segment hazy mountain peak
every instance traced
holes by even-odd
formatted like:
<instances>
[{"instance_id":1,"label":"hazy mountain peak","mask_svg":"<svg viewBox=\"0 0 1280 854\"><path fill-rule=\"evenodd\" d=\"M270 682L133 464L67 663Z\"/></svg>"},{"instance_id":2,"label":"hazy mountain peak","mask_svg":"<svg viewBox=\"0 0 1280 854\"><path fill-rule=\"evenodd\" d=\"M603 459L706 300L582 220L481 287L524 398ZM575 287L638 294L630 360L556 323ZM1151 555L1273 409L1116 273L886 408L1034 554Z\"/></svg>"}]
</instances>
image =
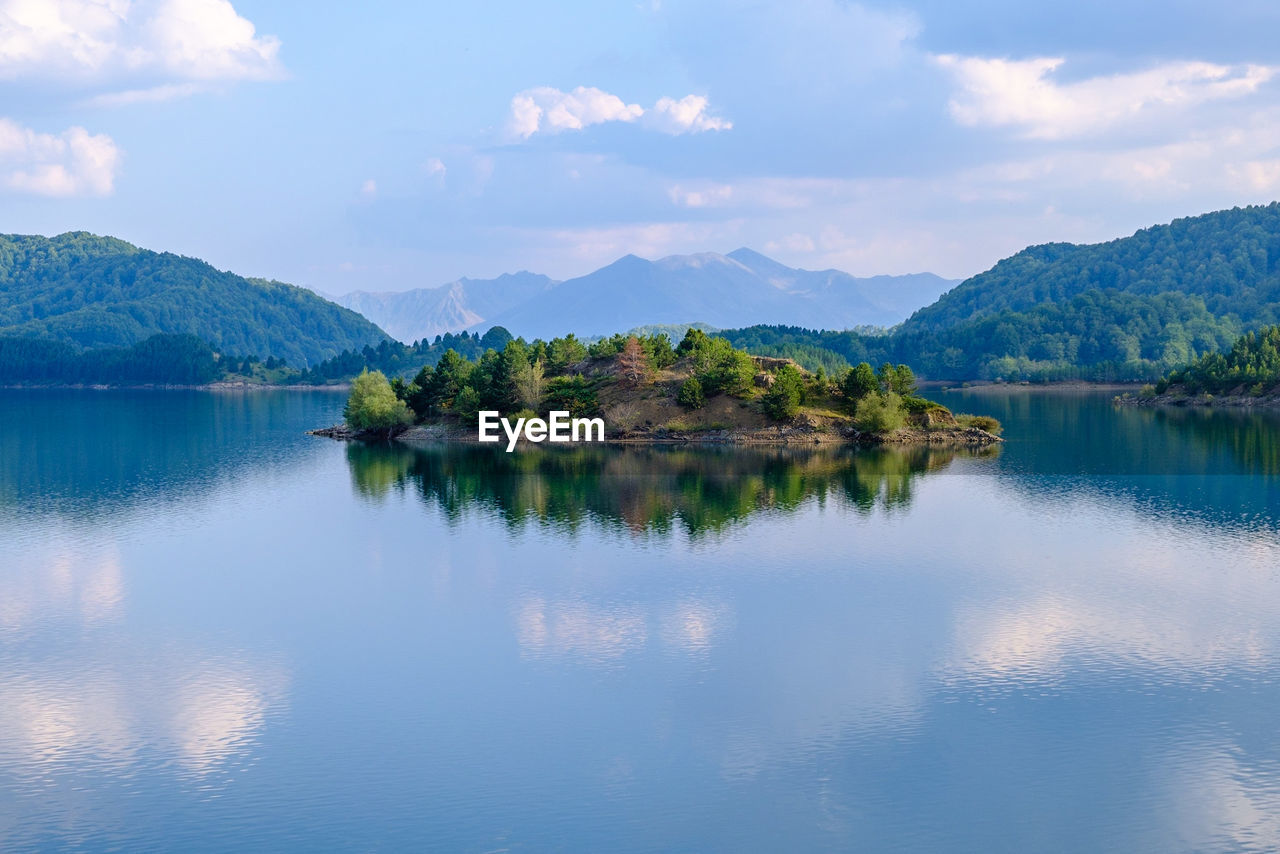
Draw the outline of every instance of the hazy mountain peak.
<instances>
[{"instance_id":1,"label":"hazy mountain peak","mask_svg":"<svg viewBox=\"0 0 1280 854\"><path fill-rule=\"evenodd\" d=\"M690 268L694 269L718 265L722 266L726 265L741 266L725 256L717 253L708 252L665 256L656 263L668 269L681 268Z\"/></svg>"}]
</instances>

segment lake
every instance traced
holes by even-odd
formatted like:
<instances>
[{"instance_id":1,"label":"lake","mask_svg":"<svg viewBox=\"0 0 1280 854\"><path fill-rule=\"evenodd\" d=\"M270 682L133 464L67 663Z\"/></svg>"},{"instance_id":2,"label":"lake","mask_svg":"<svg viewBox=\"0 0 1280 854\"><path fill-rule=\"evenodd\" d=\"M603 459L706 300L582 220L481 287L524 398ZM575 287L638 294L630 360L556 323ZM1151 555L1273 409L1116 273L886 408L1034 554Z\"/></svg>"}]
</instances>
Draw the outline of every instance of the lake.
<instances>
[{"instance_id":1,"label":"lake","mask_svg":"<svg viewBox=\"0 0 1280 854\"><path fill-rule=\"evenodd\" d=\"M1280 832L1280 420L1275 415L1115 409L1106 394L1019 391L934 394L953 408L1000 417L1009 441L992 452L573 447L523 451L349 446L303 434L337 420L344 398L327 393L0 391L0 850L11 851L601 851L1204 852L1275 851Z\"/></svg>"}]
</instances>

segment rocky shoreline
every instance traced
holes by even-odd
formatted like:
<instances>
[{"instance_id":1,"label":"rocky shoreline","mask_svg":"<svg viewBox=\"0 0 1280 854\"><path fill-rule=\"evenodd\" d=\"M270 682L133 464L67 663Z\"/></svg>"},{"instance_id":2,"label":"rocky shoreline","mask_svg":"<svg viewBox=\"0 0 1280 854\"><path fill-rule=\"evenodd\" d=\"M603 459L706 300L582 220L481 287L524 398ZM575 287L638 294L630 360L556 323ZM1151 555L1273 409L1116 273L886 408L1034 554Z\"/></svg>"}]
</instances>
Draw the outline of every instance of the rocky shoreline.
<instances>
[{"instance_id":1,"label":"rocky shoreline","mask_svg":"<svg viewBox=\"0 0 1280 854\"><path fill-rule=\"evenodd\" d=\"M983 447L1004 442L1000 437L976 427L931 429L909 428L882 434L856 430L852 428L821 429L808 425L781 425L774 427L751 429L713 429L694 431L655 429L621 431L607 436L602 444L635 445L691 444L696 445L918 445L964 447ZM359 432L341 424L307 432L311 435L343 441L393 441L410 445L425 445L447 442L479 444L475 429L447 424L417 425L391 435L381 432Z\"/></svg>"},{"instance_id":2,"label":"rocky shoreline","mask_svg":"<svg viewBox=\"0 0 1280 854\"><path fill-rule=\"evenodd\" d=\"M1164 393L1166 394L1144 397L1126 394L1114 397L1113 402L1118 405L1136 407L1218 408L1225 409L1269 409L1280 408L1280 394L1275 393L1259 396L1239 394L1221 395L1204 394L1194 395Z\"/></svg>"}]
</instances>

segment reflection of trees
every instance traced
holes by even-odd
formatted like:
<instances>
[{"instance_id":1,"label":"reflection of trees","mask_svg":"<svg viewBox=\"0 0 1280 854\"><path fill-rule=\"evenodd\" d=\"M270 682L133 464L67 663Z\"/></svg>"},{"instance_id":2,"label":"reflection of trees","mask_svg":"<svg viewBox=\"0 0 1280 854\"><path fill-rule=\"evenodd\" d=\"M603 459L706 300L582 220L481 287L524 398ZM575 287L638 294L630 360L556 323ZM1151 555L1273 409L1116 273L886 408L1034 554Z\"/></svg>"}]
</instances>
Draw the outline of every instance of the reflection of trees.
<instances>
[{"instance_id":1,"label":"reflection of trees","mask_svg":"<svg viewBox=\"0 0 1280 854\"><path fill-rule=\"evenodd\" d=\"M469 445L443 445L414 449L402 446L351 444L347 451L355 491L376 501L393 489L411 488L454 521L473 508L496 514L514 528L529 519L575 531L589 517L639 532L669 533L679 523L692 535L717 530L759 512L792 512L810 499L834 498L862 513L909 505L915 478L926 472L943 468L961 451L933 449L795 449L787 448L589 447L528 449L515 453Z\"/></svg>"},{"instance_id":2,"label":"reflection of trees","mask_svg":"<svg viewBox=\"0 0 1280 854\"><path fill-rule=\"evenodd\" d=\"M1160 409L1155 416L1172 427L1186 433L1208 453L1226 449L1235 458L1244 473L1272 475L1280 474L1280 415L1274 412L1209 410L1191 407L1176 409Z\"/></svg>"},{"instance_id":3,"label":"reflection of trees","mask_svg":"<svg viewBox=\"0 0 1280 854\"><path fill-rule=\"evenodd\" d=\"M1101 495L1138 505L1153 516L1176 515L1190 522L1248 530L1280 524L1280 491L1275 488L1280 471L1280 412L1268 410L1126 407L1114 406L1110 393L1012 393L953 392L937 395L937 400L959 410L994 415L1004 423L1008 440L1001 452L1000 472L1018 475L1007 482L1037 500L1057 500L1079 494Z\"/></svg>"},{"instance_id":4,"label":"reflection of trees","mask_svg":"<svg viewBox=\"0 0 1280 854\"><path fill-rule=\"evenodd\" d=\"M41 389L0 391L0 413L5 418L0 434L0 506L78 514L110 512L208 490L213 483L266 466L287 465L306 453L315 453L322 446L302 432L310 426L332 422L341 406L342 396L284 391L242 392Z\"/></svg>"},{"instance_id":5,"label":"reflection of trees","mask_svg":"<svg viewBox=\"0 0 1280 854\"><path fill-rule=\"evenodd\" d=\"M932 395L958 411L993 415L1004 423L1009 443L1002 455L1003 467L1039 474L1134 475L1169 475L1280 474L1280 412L1273 410L1208 409L1199 407L1115 407L1109 392L1077 393L1010 392L1006 393L951 392Z\"/></svg>"}]
</instances>

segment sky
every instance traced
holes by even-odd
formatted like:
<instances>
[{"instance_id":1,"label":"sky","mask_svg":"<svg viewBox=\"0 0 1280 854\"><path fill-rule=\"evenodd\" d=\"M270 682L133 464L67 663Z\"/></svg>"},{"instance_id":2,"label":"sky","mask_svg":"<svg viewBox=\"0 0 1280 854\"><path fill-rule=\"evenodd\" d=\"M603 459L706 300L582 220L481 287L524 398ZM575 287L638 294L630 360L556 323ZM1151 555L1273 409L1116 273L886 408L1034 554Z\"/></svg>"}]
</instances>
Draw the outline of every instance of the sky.
<instances>
[{"instance_id":1,"label":"sky","mask_svg":"<svg viewBox=\"0 0 1280 854\"><path fill-rule=\"evenodd\" d=\"M1173 218L1280 198L1280 4L1273 2L926 0L907 2L644 0L625 2L307 3L210 0L0 0L0 232L52 234L81 229L207 260L221 269L287 281L330 293L414 288L526 269L562 278L583 274L631 252L644 257L751 247L790 265L868 275L927 271L962 279L1033 243L1106 241Z\"/></svg>"}]
</instances>

